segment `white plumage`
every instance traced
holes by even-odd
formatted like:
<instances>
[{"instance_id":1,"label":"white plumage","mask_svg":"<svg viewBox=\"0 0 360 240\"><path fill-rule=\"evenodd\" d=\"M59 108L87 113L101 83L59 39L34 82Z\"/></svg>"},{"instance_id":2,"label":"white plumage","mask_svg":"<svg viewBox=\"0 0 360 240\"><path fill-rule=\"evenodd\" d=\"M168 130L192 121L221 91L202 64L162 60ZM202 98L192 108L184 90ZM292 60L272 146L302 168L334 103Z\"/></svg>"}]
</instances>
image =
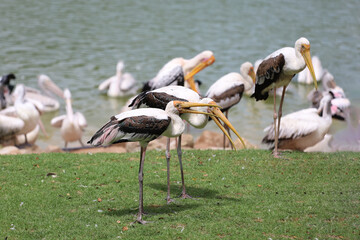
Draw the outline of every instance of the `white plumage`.
<instances>
[{"instance_id":1,"label":"white plumage","mask_svg":"<svg viewBox=\"0 0 360 240\"><path fill-rule=\"evenodd\" d=\"M109 78L100 84L98 88L101 92L102 91L107 89L107 95L110 97L120 97L127 96L135 94L138 89L138 88L136 80L131 74L127 72L123 73L124 65L123 61L119 61L117 64L116 69L116 75L113 76Z\"/></svg>"},{"instance_id":2,"label":"white plumage","mask_svg":"<svg viewBox=\"0 0 360 240\"><path fill-rule=\"evenodd\" d=\"M274 91L274 111L273 115L274 121L274 131L275 141L274 156L278 158L278 137L282 112L282 106L286 89L295 74L303 70L307 66L314 80L315 87L317 90L317 84L310 53L310 44L308 40L302 37L295 42L294 48L290 47L281 48L266 57L259 66L256 73L256 78L255 93L250 97L255 97L256 100L266 100L269 95L269 91ZM278 112L276 114L276 89L283 86L283 89ZM278 118L278 124L275 123Z\"/></svg>"},{"instance_id":3,"label":"white plumage","mask_svg":"<svg viewBox=\"0 0 360 240\"><path fill-rule=\"evenodd\" d=\"M60 104L58 100L57 101L56 96L62 98L63 100L64 96L63 92L50 78L50 77L44 74L42 74L38 76L38 84L42 91L40 91L34 88L28 87L26 87L26 92L25 97L26 99L34 104L39 104L40 102L43 106L43 112L52 112L57 110L60 108Z\"/></svg>"},{"instance_id":4,"label":"white plumage","mask_svg":"<svg viewBox=\"0 0 360 240\"><path fill-rule=\"evenodd\" d=\"M250 62L246 62L241 65L240 69L240 73L234 72L229 73L225 75L212 84L206 93L206 97L212 98L219 105L224 109L228 109L233 106L239 102L241 98L243 93L251 91L254 85L255 81L255 74L253 66Z\"/></svg>"},{"instance_id":5,"label":"white plumage","mask_svg":"<svg viewBox=\"0 0 360 240\"><path fill-rule=\"evenodd\" d=\"M83 146L83 144L81 140L82 136L84 130L87 125L87 122L84 116L81 112L78 112L74 113L72 108L71 99L71 94L68 88L64 90L64 95L66 103L66 113L67 114L56 117L51 120L51 125L54 127L60 128L61 134L62 137L65 143L65 149L67 146L68 142L70 142L79 141L82 146Z\"/></svg>"},{"instance_id":6,"label":"white plumage","mask_svg":"<svg viewBox=\"0 0 360 240\"><path fill-rule=\"evenodd\" d=\"M35 129L38 124L42 124L40 125L43 126L40 118L40 112L42 108L40 104L36 106L30 102L25 99L25 86L22 84L17 84L15 89L12 95L16 98L14 105L3 110L0 113L7 116L12 117L11 121L5 122L3 123L2 128L7 129L8 132L12 132L18 135L25 134L25 144L28 144L26 134L30 132ZM44 128L43 130L46 134ZM5 119L5 117L2 118ZM18 120L13 119L14 118Z\"/></svg>"},{"instance_id":7,"label":"white plumage","mask_svg":"<svg viewBox=\"0 0 360 240\"><path fill-rule=\"evenodd\" d=\"M190 107L205 106L204 104L184 102L174 101L170 101L166 106L165 110L154 108L144 108L127 111L112 117L108 123L104 125L101 129L97 131L88 143L97 146L101 145L106 146L115 143L125 141L136 141L140 143L141 151L139 173L139 213L138 211L136 222L143 224L147 222L141 218L144 213L143 209L143 167L145 159L145 154L148 143L153 140L162 135L169 137L176 137L182 134L185 129L185 124L179 116L180 113L188 111Z\"/></svg>"},{"instance_id":8,"label":"white plumage","mask_svg":"<svg viewBox=\"0 0 360 240\"><path fill-rule=\"evenodd\" d=\"M312 146L321 141L330 128L332 122L330 106L331 97L330 94L326 94L321 101L319 109L313 108L304 109L284 116L281 120L281 124L279 134L279 140L278 147L281 149L289 149L298 150L302 151L308 147ZM263 139L263 143L273 144L275 139L274 132L274 124L273 124L264 129L264 131L266 134ZM321 117L318 113L323 110L323 114Z\"/></svg>"},{"instance_id":9,"label":"white plumage","mask_svg":"<svg viewBox=\"0 0 360 240\"><path fill-rule=\"evenodd\" d=\"M312 63L314 68L315 76L317 77L316 81L321 81L324 75L325 71L322 66L321 62L318 56L313 56L312 59ZM298 73L297 81L300 83L308 84L312 84L313 83L313 79L310 72L308 68L306 67L305 69Z\"/></svg>"},{"instance_id":10,"label":"white plumage","mask_svg":"<svg viewBox=\"0 0 360 240\"><path fill-rule=\"evenodd\" d=\"M216 60L212 52L207 50L200 53L194 57L190 59L179 58L175 58L170 61L163 66L159 71L156 76L145 84L142 91L148 90L152 90L166 86L171 85L178 85L189 84L189 86L192 90L197 91L194 80L193 81L193 76L206 67L212 64Z\"/></svg>"}]
</instances>

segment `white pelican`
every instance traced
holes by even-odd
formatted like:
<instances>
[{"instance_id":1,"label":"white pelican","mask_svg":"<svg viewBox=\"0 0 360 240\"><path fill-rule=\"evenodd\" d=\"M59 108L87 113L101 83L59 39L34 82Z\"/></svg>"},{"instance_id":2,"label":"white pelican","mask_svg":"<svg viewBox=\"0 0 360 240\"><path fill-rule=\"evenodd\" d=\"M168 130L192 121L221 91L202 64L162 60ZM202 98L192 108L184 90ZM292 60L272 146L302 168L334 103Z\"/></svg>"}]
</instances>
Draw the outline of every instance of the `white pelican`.
<instances>
[{"instance_id":1,"label":"white pelican","mask_svg":"<svg viewBox=\"0 0 360 240\"><path fill-rule=\"evenodd\" d=\"M138 89L135 78L129 73L127 72L123 73L124 65L123 61L119 61L117 64L116 69L116 75L113 76L109 78L103 82L97 87L101 91L107 89L107 95L110 97L121 97L136 94L137 89Z\"/></svg>"},{"instance_id":2,"label":"white pelican","mask_svg":"<svg viewBox=\"0 0 360 240\"><path fill-rule=\"evenodd\" d=\"M194 57L190 59L178 58L173 59L167 63L162 67L154 78L144 84L142 91L154 90L155 89L170 85L179 85L184 86L185 80L192 90L197 91L193 78L193 76L203 69L210 65L214 63L215 59L213 52L207 50L200 53Z\"/></svg>"},{"instance_id":3,"label":"white pelican","mask_svg":"<svg viewBox=\"0 0 360 240\"><path fill-rule=\"evenodd\" d=\"M199 94L188 88L180 86L169 86L146 92L143 92L138 95L128 107L139 108L154 108L165 109L168 103L175 100L184 101L206 103L211 103L215 104L211 98L201 98ZM230 136L222 126L218 119L220 119L237 135L245 147L245 144L235 129L218 108L213 107L209 109L197 108L196 111L210 112L217 117L210 116L229 139L233 146L234 146ZM189 113L180 114L180 117L196 128L204 128L208 122L208 116ZM182 183L182 191L181 198L189 198L190 196L186 193L182 163L181 136L179 136L177 151L181 173ZM169 167L170 155L170 138L168 138L166 149L166 155L168 170L168 186L167 199L168 203L172 201L170 197Z\"/></svg>"},{"instance_id":4,"label":"white pelican","mask_svg":"<svg viewBox=\"0 0 360 240\"><path fill-rule=\"evenodd\" d=\"M16 117L13 117L2 114L0 114L0 142L2 143L9 139L13 139L20 131L24 126L24 121Z\"/></svg>"},{"instance_id":5,"label":"white pelican","mask_svg":"<svg viewBox=\"0 0 360 240\"><path fill-rule=\"evenodd\" d=\"M51 121L51 126L61 128L61 135L65 143L64 147L66 148L69 141L70 142L79 141L82 146L84 146L84 145L81 140L82 136L84 130L87 125L87 122L85 118L81 112L78 112L74 113L72 108L71 99L71 93L68 88L64 90L64 95L66 103L66 115L62 115L54 118Z\"/></svg>"},{"instance_id":6,"label":"white pelican","mask_svg":"<svg viewBox=\"0 0 360 240\"><path fill-rule=\"evenodd\" d=\"M309 93L307 98L312 102L312 107L318 107L321 99L323 97L323 93L331 92L329 93L331 93L333 97L331 101L331 107L332 117L341 120L345 120L345 119L349 113L348 111L349 111L351 103L349 99L346 96L342 88L336 85L333 75L329 73L326 69L323 77L322 84L324 91L322 94L320 91L312 91Z\"/></svg>"},{"instance_id":7,"label":"white pelican","mask_svg":"<svg viewBox=\"0 0 360 240\"><path fill-rule=\"evenodd\" d=\"M16 99L14 105L5 109L1 111L1 114L6 114L4 115L15 117L22 121L23 121L23 126L20 131L16 131L16 135L25 134L25 145L29 144L28 143L26 134L32 131L39 124L46 135L42 122L41 123L40 114L41 110L41 105L35 105L25 99L25 86L22 84L17 84L15 90L12 92ZM11 129L15 123L11 121L4 126L3 127Z\"/></svg>"},{"instance_id":8,"label":"white pelican","mask_svg":"<svg viewBox=\"0 0 360 240\"><path fill-rule=\"evenodd\" d=\"M323 77L325 72L323 68L320 60L318 56L313 56L312 58L312 62L314 69L315 74L317 78L316 81L321 81ZM297 80L299 83L310 84L313 82L313 79L310 72L308 68L306 67L305 69L298 73Z\"/></svg>"},{"instance_id":9,"label":"white pelican","mask_svg":"<svg viewBox=\"0 0 360 240\"><path fill-rule=\"evenodd\" d=\"M268 92L272 90L274 91L274 109L273 120L274 118L275 143L274 156L278 158L278 134L280 126L280 122L282 113L282 106L286 89L295 74L303 70L306 65L309 69L314 81L315 87L317 90L317 84L315 75L312 64L310 52L310 44L308 40L302 37L295 42L295 48L288 47L282 48L274 52L265 58L263 62L260 64L256 73L256 78L255 93L250 97L255 97L256 101L261 100L266 100L268 97ZM283 90L278 113L276 113L276 89L283 86ZM276 128L276 120L278 118L278 125Z\"/></svg>"},{"instance_id":10,"label":"white pelican","mask_svg":"<svg viewBox=\"0 0 360 240\"><path fill-rule=\"evenodd\" d=\"M332 122L330 102L333 97L327 94L322 98L319 109L313 108L305 109L286 115L282 118L280 129L278 134L279 138L278 147L281 149L289 149L303 151L307 148L316 144L322 140L327 133L330 127ZM262 141L263 143L274 144L274 133L275 131L274 124L273 124L263 130L267 133L266 134ZM321 110L323 114L320 116Z\"/></svg>"},{"instance_id":11,"label":"white pelican","mask_svg":"<svg viewBox=\"0 0 360 240\"><path fill-rule=\"evenodd\" d=\"M162 135L169 137L176 137L181 135L185 129L185 124L179 116L180 113L193 112L195 110L189 110L190 107L213 106L217 105L174 101L170 101L165 110L153 108L137 109L125 112L115 116L111 117L110 121L104 125L101 129L97 131L88 143L97 146L101 145L104 146L119 142L134 141L139 142L141 150L140 157L140 163L138 179L139 179L139 211L135 222L145 224L146 222L141 218L144 213L143 206L143 167L145 158L145 154L148 143L153 140ZM206 114L202 112L196 112L202 114Z\"/></svg>"},{"instance_id":12,"label":"white pelican","mask_svg":"<svg viewBox=\"0 0 360 240\"><path fill-rule=\"evenodd\" d=\"M28 87L26 87L26 93L25 97L27 100L32 102L36 104L36 102L40 102L44 107L44 112L50 112L58 110L60 108L60 104L59 102L55 97L55 95L63 99L64 97L63 92L50 78L50 77L44 74L42 74L38 76L38 84L42 91L40 91L36 89Z\"/></svg>"},{"instance_id":13,"label":"white pelican","mask_svg":"<svg viewBox=\"0 0 360 240\"><path fill-rule=\"evenodd\" d=\"M9 74L4 75L1 77L0 84L0 97L1 109L3 109L12 104L11 93L14 88L14 85L11 84L11 80L16 79L16 77L13 73L9 73Z\"/></svg>"},{"instance_id":14,"label":"white pelican","mask_svg":"<svg viewBox=\"0 0 360 240\"><path fill-rule=\"evenodd\" d=\"M324 89L324 91L332 91L332 94L333 92L335 98L345 98L346 96L344 91L341 87L337 85L332 74L326 70L325 71L323 78L322 85Z\"/></svg>"},{"instance_id":15,"label":"white pelican","mask_svg":"<svg viewBox=\"0 0 360 240\"><path fill-rule=\"evenodd\" d=\"M250 62L246 62L241 65L240 69L240 73L234 72L229 73L218 79L215 83L211 85L206 94L206 97L213 99L218 105L222 107L222 111L225 112L225 116L228 117L228 110L233 106L239 103L241 99L244 92L252 91L251 90L255 83L255 74L253 66ZM223 148L225 149L225 134L224 136Z\"/></svg>"}]
</instances>

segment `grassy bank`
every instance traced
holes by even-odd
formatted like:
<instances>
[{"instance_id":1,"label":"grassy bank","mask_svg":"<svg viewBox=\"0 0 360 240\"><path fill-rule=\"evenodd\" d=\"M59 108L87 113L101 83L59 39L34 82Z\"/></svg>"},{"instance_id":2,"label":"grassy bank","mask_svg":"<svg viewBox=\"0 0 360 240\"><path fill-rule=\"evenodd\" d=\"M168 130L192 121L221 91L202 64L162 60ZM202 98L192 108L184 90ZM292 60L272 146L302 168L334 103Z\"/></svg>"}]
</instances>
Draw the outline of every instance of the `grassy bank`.
<instances>
[{"instance_id":1,"label":"grassy bank","mask_svg":"<svg viewBox=\"0 0 360 240\"><path fill-rule=\"evenodd\" d=\"M154 222L149 224L130 226L138 207L138 179L139 153L123 154L74 154L62 153L0 156L0 239L84 239L139 239L143 238L156 239L219 239L360 239L360 158L358 153L335 153L331 154L286 152L283 159L273 159L269 152L261 150L231 151L205 151L193 150L183 152L185 177L188 193L197 199L183 199L175 198L180 192L181 183L176 153L172 152L171 178L172 196L177 202L166 205L166 162L163 152L149 151L146 157L144 173L144 206L147 214L143 219Z\"/></svg>"}]
</instances>

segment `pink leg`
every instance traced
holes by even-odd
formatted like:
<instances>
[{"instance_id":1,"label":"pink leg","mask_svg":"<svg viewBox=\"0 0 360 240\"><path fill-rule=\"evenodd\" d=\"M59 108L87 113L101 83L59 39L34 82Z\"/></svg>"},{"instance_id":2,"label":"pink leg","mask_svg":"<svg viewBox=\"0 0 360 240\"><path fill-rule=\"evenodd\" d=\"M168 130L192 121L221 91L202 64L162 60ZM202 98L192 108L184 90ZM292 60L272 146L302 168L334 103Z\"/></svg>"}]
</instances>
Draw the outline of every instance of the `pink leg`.
<instances>
[{"instance_id":1,"label":"pink leg","mask_svg":"<svg viewBox=\"0 0 360 240\"><path fill-rule=\"evenodd\" d=\"M182 163L182 158L181 141L181 135L180 135L178 140L177 151L179 162L181 172L182 188L182 192L180 196L182 198L192 198L191 196L186 193L184 178L183 168Z\"/></svg>"},{"instance_id":2,"label":"pink leg","mask_svg":"<svg viewBox=\"0 0 360 240\"><path fill-rule=\"evenodd\" d=\"M167 138L166 151L167 168L167 197L166 199L168 204L172 202L174 201L170 198L170 156L171 158L170 151L170 138Z\"/></svg>"},{"instance_id":3,"label":"pink leg","mask_svg":"<svg viewBox=\"0 0 360 240\"><path fill-rule=\"evenodd\" d=\"M286 88L288 86L284 86L283 89L280 103L278 113L278 119L277 134L278 135L277 138L279 138L280 128L280 123L282 115L282 107L285 94Z\"/></svg>"},{"instance_id":4,"label":"pink leg","mask_svg":"<svg viewBox=\"0 0 360 240\"><path fill-rule=\"evenodd\" d=\"M137 215L137 218L134 223L146 224L147 222L142 219L142 215L144 214L143 201L143 168L144 164L145 156L147 145L143 146L141 144L140 158L139 175L138 173L139 185L139 211Z\"/></svg>"},{"instance_id":5,"label":"pink leg","mask_svg":"<svg viewBox=\"0 0 360 240\"><path fill-rule=\"evenodd\" d=\"M276 108L276 88L275 86L273 90L274 98L274 112L273 116L274 122L274 130L275 144L274 151L273 153L274 157L278 157L278 141L277 128L276 121L277 117Z\"/></svg>"}]
</instances>

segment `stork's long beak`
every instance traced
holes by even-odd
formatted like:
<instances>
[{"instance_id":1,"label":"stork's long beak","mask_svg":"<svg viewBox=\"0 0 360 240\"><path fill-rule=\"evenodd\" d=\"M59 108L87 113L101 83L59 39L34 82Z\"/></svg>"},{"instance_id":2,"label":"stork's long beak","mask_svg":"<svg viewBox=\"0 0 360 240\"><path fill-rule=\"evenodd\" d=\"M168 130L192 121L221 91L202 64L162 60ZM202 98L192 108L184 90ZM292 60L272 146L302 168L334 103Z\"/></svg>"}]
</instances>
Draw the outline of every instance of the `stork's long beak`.
<instances>
[{"instance_id":1,"label":"stork's long beak","mask_svg":"<svg viewBox=\"0 0 360 240\"><path fill-rule=\"evenodd\" d=\"M241 142L245 149L246 149L246 146L243 140L239 134L238 133L233 126L226 117L221 111L219 108L215 107L214 107L212 108L211 108L210 112L214 114L217 118L221 119L224 123L225 124L235 133Z\"/></svg>"},{"instance_id":2,"label":"stork's long beak","mask_svg":"<svg viewBox=\"0 0 360 240\"><path fill-rule=\"evenodd\" d=\"M203 114L213 116L213 113L206 112L189 109L192 107L220 107L214 103L208 103L210 104L204 103L196 103L190 102L174 101L174 106L178 109L180 113L186 113Z\"/></svg>"},{"instance_id":3,"label":"stork's long beak","mask_svg":"<svg viewBox=\"0 0 360 240\"><path fill-rule=\"evenodd\" d=\"M305 45L305 50L301 51L301 53L310 72L314 82L315 88L317 91L317 81L314 70L311 57L310 50L310 45Z\"/></svg>"},{"instance_id":4,"label":"stork's long beak","mask_svg":"<svg viewBox=\"0 0 360 240\"><path fill-rule=\"evenodd\" d=\"M248 73L248 74L252 79L252 80L255 85L256 79L256 75L254 71L254 69L255 68L251 67Z\"/></svg>"},{"instance_id":5,"label":"stork's long beak","mask_svg":"<svg viewBox=\"0 0 360 240\"><path fill-rule=\"evenodd\" d=\"M221 123L216 116L212 115L210 116L212 119L216 124L222 131L227 137L231 143L234 149L236 150L235 144L232 140L230 136L227 131Z\"/></svg>"},{"instance_id":6,"label":"stork's long beak","mask_svg":"<svg viewBox=\"0 0 360 240\"><path fill-rule=\"evenodd\" d=\"M185 82L186 80L189 84L191 89L197 92L197 91L194 79L193 78L195 75L203 69L209 66L215 62L215 57L213 56L209 57L211 58L205 59L207 60L201 62L196 66L192 69L192 71L185 76Z\"/></svg>"}]
</instances>

